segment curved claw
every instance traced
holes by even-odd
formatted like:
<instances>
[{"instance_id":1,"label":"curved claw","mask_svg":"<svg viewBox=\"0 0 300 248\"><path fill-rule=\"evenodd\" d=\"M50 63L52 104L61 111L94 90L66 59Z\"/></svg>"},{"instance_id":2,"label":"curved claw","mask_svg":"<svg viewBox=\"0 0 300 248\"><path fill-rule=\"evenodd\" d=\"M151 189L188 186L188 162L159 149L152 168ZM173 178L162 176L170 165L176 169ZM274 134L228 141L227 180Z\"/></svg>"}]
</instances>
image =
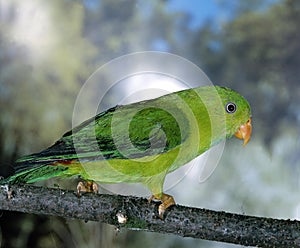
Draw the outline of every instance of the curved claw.
<instances>
[{"instance_id":1,"label":"curved claw","mask_svg":"<svg viewBox=\"0 0 300 248\"><path fill-rule=\"evenodd\" d=\"M98 184L92 181L86 181L82 182L79 182L77 186L77 196L81 196L81 193L84 192L91 192L98 193L99 188Z\"/></svg>"},{"instance_id":2,"label":"curved claw","mask_svg":"<svg viewBox=\"0 0 300 248\"><path fill-rule=\"evenodd\" d=\"M158 209L159 218L162 219L166 209L170 207L171 206L176 204L174 198L170 195L162 193L160 196L160 194L152 195L148 200L150 203L153 200L158 200L162 202L159 206Z\"/></svg>"}]
</instances>

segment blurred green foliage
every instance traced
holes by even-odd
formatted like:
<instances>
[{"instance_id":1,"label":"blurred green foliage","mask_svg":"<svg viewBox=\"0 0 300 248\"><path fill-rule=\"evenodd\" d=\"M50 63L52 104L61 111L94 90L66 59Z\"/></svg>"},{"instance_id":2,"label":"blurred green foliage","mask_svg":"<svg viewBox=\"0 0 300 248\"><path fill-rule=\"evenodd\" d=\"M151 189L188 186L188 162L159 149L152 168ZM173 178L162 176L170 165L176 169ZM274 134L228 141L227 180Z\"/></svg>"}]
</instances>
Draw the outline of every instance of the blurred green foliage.
<instances>
[{"instance_id":1,"label":"blurred green foliage","mask_svg":"<svg viewBox=\"0 0 300 248\"><path fill-rule=\"evenodd\" d=\"M212 20L194 30L188 27L190 18L187 13L168 11L169 1L143 1L137 0L129 1L89 0L83 1L55 0L46 2L41 0L0 0L0 147L1 175L6 176L11 173L13 161L21 155L36 152L50 145L71 127L72 112L77 93L91 73L101 65L116 57L132 52L148 50L161 50L174 53L189 59L202 68L214 83L234 88L249 98L253 111L254 136L248 147L243 150L232 141L228 142L221 164L207 183L195 187L190 178L184 178L185 184L179 184L172 190L180 204L191 205L244 213L286 218L294 218L298 203L297 198L299 186L299 155L300 89L299 85L300 71L300 2L295 0L269 1L241 1L234 5L228 0L219 1L224 10L230 7L234 14L220 24L217 20ZM11 213L5 213L0 219L3 247L103 247L141 247L151 247L155 246L176 247L189 246L218 247L217 243L186 239L163 235L129 231L116 234L114 228L106 225ZM180 194L183 186L189 194Z\"/></svg>"}]
</instances>

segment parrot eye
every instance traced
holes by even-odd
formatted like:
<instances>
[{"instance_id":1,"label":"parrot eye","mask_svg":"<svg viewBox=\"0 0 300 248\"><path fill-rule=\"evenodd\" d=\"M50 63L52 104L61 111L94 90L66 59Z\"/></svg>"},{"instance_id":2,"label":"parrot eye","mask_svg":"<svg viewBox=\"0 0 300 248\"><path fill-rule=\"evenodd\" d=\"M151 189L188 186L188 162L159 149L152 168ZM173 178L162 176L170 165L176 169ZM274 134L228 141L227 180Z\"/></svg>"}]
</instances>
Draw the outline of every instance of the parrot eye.
<instances>
[{"instance_id":1,"label":"parrot eye","mask_svg":"<svg viewBox=\"0 0 300 248\"><path fill-rule=\"evenodd\" d=\"M234 103L230 102L228 104L227 102L225 109L226 107L226 112L231 114L235 112L236 110L236 105Z\"/></svg>"}]
</instances>

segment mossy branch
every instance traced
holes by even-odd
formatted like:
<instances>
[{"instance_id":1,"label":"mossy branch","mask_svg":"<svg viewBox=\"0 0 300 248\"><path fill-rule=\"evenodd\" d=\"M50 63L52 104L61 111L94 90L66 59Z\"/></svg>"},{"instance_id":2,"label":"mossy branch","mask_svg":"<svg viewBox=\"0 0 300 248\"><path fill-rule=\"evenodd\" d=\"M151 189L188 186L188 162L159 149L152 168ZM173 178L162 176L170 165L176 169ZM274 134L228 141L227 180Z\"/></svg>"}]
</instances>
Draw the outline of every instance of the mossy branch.
<instances>
[{"instance_id":1,"label":"mossy branch","mask_svg":"<svg viewBox=\"0 0 300 248\"><path fill-rule=\"evenodd\" d=\"M88 221L98 221L114 225L120 228L128 228L136 230L142 230L161 233L168 233L181 236L225 242L249 246L272 247L300 247L300 221L282 220L242 215L188 207L178 205L171 207L166 211L164 220L157 218L157 203L148 203L147 199L130 196L99 194L87 193L78 198L74 192L65 190L25 185L19 186L13 185L9 187L1 185L0 194L0 209L5 210L44 215L58 216L66 218L81 219Z\"/></svg>"}]
</instances>

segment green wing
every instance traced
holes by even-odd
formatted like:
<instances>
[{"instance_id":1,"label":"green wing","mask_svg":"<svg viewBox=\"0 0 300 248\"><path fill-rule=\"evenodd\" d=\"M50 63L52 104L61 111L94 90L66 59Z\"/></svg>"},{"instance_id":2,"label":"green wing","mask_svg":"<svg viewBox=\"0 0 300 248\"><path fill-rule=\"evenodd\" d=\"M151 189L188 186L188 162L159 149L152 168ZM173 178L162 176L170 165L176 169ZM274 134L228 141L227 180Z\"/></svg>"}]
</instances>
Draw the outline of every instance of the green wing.
<instances>
[{"instance_id":1,"label":"green wing","mask_svg":"<svg viewBox=\"0 0 300 248\"><path fill-rule=\"evenodd\" d=\"M75 160L86 161L109 159L127 159L138 158L166 152L175 147L181 144L184 138L182 134L178 123L178 119L184 120L184 113L176 108L177 114L176 118L166 110L166 102L157 101L157 99L152 101L147 101L121 106L114 107L88 120L66 133L53 145L42 152L26 156L16 161L16 173L33 168L40 167L41 165L68 164ZM164 107L160 107L163 103Z\"/></svg>"}]
</instances>

